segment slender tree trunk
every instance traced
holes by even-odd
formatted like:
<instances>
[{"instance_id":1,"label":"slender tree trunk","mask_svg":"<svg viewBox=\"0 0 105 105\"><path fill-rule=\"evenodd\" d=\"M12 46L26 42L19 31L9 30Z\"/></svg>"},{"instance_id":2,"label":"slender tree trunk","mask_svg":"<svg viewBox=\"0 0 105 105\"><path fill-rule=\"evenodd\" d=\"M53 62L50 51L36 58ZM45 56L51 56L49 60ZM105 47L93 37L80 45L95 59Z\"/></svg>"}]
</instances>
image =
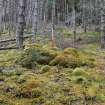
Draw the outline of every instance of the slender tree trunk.
<instances>
[{"instance_id":1,"label":"slender tree trunk","mask_svg":"<svg viewBox=\"0 0 105 105\"><path fill-rule=\"evenodd\" d=\"M25 8L26 0L20 0L19 3L19 10L18 21L16 33L16 43L18 48L21 49L23 48L23 37L25 24Z\"/></svg>"},{"instance_id":2,"label":"slender tree trunk","mask_svg":"<svg viewBox=\"0 0 105 105\"><path fill-rule=\"evenodd\" d=\"M52 9L52 40L51 38L52 42L52 46L51 44L52 47L56 47L55 40L54 30L55 18L55 0L53 0Z\"/></svg>"},{"instance_id":3,"label":"slender tree trunk","mask_svg":"<svg viewBox=\"0 0 105 105\"><path fill-rule=\"evenodd\" d=\"M82 0L83 5L82 3L83 7L82 6L83 13L82 20L84 32L87 32L87 28L86 17L86 0Z\"/></svg>"},{"instance_id":4,"label":"slender tree trunk","mask_svg":"<svg viewBox=\"0 0 105 105\"><path fill-rule=\"evenodd\" d=\"M33 0L33 12L32 21L33 19L32 24L32 43L35 43L35 38L37 33L37 29L38 19L38 0Z\"/></svg>"},{"instance_id":5,"label":"slender tree trunk","mask_svg":"<svg viewBox=\"0 0 105 105\"><path fill-rule=\"evenodd\" d=\"M105 6L103 2L101 2L101 48L105 48Z\"/></svg>"},{"instance_id":6,"label":"slender tree trunk","mask_svg":"<svg viewBox=\"0 0 105 105\"><path fill-rule=\"evenodd\" d=\"M73 42L73 47L75 47L76 39L76 14L75 5L75 1L73 1L72 13L73 19L73 35L74 33Z\"/></svg>"},{"instance_id":7,"label":"slender tree trunk","mask_svg":"<svg viewBox=\"0 0 105 105\"><path fill-rule=\"evenodd\" d=\"M3 12L2 7L3 9L2 5L3 7L3 0L1 0L0 3L0 35L3 30L2 25Z\"/></svg>"}]
</instances>

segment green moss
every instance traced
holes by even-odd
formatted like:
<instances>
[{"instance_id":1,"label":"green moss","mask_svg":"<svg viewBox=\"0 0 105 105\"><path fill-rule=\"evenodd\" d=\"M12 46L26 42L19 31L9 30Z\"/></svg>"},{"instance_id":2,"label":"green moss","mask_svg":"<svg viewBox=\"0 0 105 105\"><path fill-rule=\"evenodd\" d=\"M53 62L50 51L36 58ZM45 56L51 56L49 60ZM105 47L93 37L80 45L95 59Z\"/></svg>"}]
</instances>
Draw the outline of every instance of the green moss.
<instances>
[{"instance_id":1,"label":"green moss","mask_svg":"<svg viewBox=\"0 0 105 105\"><path fill-rule=\"evenodd\" d=\"M86 90L86 94L87 96L93 98L91 97L96 97L98 93L98 88L97 88L94 86L89 86Z\"/></svg>"},{"instance_id":2,"label":"green moss","mask_svg":"<svg viewBox=\"0 0 105 105\"><path fill-rule=\"evenodd\" d=\"M62 52L62 53L55 57L55 59L53 59L50 63L50 65L55 66L57 65L65 67L69 67L73 68L83 66L94 67L95 65L95 59L94 58L90 58L90 54L79 50L77 50L73 48L68 48L66 49Z\"/></svg>"},{"instance_id":3,"label":"green moss","mask_svg":"<svg viewBox=\"0 0 105 105\"><path fill-rule=\"evenodd\" d=\"M56 56L56 52L55 54L53 50L47 50L42 48L36 47L31 47L29 48L28 48L25 50L24 51L21 55L19 59L18 58L17 62L24 67L31 68L32 68L33 61L34 62L35 62L39 64L46 64L44 65L49 64L49 62Z\"/></svg>"},{"instance_id":4,"label":"green moss","mask_svg":"<svg viewBox=\"0 0 105 105\"><path fill-rule=\"evenodd\" d=\"M98 101L105 102L105 95L103 94L98 94L96 97L97 102Z\"/></svg>"},{"instance_id":5,"label":"green moss","mask_svg":"<svg viewBox=\"0 0 105 105\"><path fill-rule=\"evenodd\" d=\"M19 89L18 90L17 94L15 94L19 97L28 98L37 98L41 96L42 92L43 91L39 88L41 84L42 83L33 76L29 74L29 76L25 77L27 76L20 77L22 78L17 81L21 84ZM30 76L32 78L27 78Z\"/></svg>"},{"instance_id":6,"label":"green moss","mask_svg":"<svg viewBox=\"0 0 105 105\"><path fill-rule=\"evenodd\" d=\"M37 78L35 74L30 71L26 71L28 72L24 72L24 74L19 77L17 81L20 83L23 83L29 81L37 80Z\"/></svg>"},{"instance_id":7,"label":"green moss","mask_svg":"<svg viewBox=\"0 0 105 105\"><path fill-rule=\"evenodd\" d=\"M86 102L90 104L89 102L94 103L95 100L96 104L102 105L101 104L101 103L105 104L105 78L103 73L102 72L104 65L104 61L103 56L104 58L103 54L100 59L100 56L98 56L98 52L94 54L88 51L85 51L80 49L68 48L63 51L61 51L58 49L44 48L41 46L31 45L33 46L28 46L23 52L22 54L19 53L21 57L20 58L18 62L21 65L17 65L16 63L14 67L12 64L12 68L3 69L3 70L0 74L0 104L3 105L34 105L38 104L47 105L60 105L77 104L82 105L84 100L84 96L86 98ZM19 57L19 55L14 56L16 57L15 59L12 55L12 51L10 55L7 59L3 56L7 55L8 57L8 52L1 52L0 59L2 62L4 57L7 60L3 60L8 63L9 60L14 62L16 58ZM25 68L33 68L31 69L25 69L20 66L23 64ZM37 67L34 71L33 66ZM48 61L50 62L46 61L51 57L52 58ZM35 72L36 69L39 72ZM44 62L40 62L39 63L40 60ZM48 66L50 65L55 65L53 66ZM99 68L99 66L101 67L103 68ZM48 59L45 58L48 57ZM96 63L97 65L94 65Z\"/></svg>"},{"instance_id":8,"label":"green moss","mask_svg":"<svg viewBox=\"0 0 105 105\"><path fill-rule=\"evenodd\" d=\"M88 82L86 77L80 76L76 76L78 77L72 77L72 80L74 83L78 83L83 84Z\"/></svg>"},{"instance_id":9,"label":"green moss","mask_svg":"<svg viewBox=\"0 0 105 105\"><path fill-rule=\"evenodd\" d=\"M17 76L21 75L23 71L19 70L7 70L9 71L4 71L3 74L4 75L8 77L12 76L16 76L17 74Z\"/></svg>"},{"instance_id":10,"label":"green moss","mask_svg":"<svg viewBox=\"0 0 105 105\"><path fill-rule=\"evenodd\" d=\"M42 66L41 71L41 73L45 73L49 71L51 68L50 66L46 65L44 66Z\"/></svg>"},{"instance_id":11,"label":"green moss","mask_svg":"<svg viewBox=\"0 0 105 105\"><path fill-rule=\"evenodd\" d=\"M88 76L88 72L87 72L82 68L75 68L72 73L72 75L77 76Z\"/></svg>"},{"instance_id":12,"label":"green moss","mask_svg":"<svg viewBox=\"0 0 105 105\"><path fill-rule=\"evenodd\" d=\"M38 88L33 89L35 88L31 89L28 89L24 88L18 93L18 97L29 98L36 98L40 97L42 93L40 89Z\"/></svg>"},{"instance_id":13,"label":"green moss","mask_svg":"<svg viewBox=\"0 0 105 105\"><path fill-rule=\"evenodd\" d=\"M4 51L6 52L2 51L0 53L0 67L7 68L9 68L15 65L15 61L18 56L18 53L14 50L10 51Z\"/></svg>"},{"instance_id":14,"label":"green moss","mask_svg":"<svg viewBox=\"0 0 105 105\"><path fill-rule=\"evenodd\" d=\"M74 48L66 48L64 51L64 53L69 54L73 56L78 57L79 56L78 52L79 51Z\"/></svg>"},{"instance_id":15,"label":"green moss","mask_svg":"<svg viewBox=\"0 0 105 105\"><path fill-rule=\"evenodd\" d=\"M50 62L50 65L54 66L59 65L57 66L68 67L76 67L78 64L78 58L75 57L67 54L63 54L59 55L54 59Z\"/></svg>"},{"instance_id":16,"label":"green moss","mask_svg":"<svg viewBox=\"0 0 105 105\"><path fill-rule=\"evenodd\" d=\"M72 31L69 31L71 30L65 27L63 28L59 28L55 29L58 31L56 32L60 32L64 34L64 36L68 38L69 37L73 35Z\"/></svg>"},{"instance_id":17,"label":"green moss","mask_svg":"<svg viewBox=\"0 0 105 105\"><path fill-rule=\"evenodd\" d=\"M98 32L89 32L85 33L81 33L81 35L83 35L88 36L86 35L91 36L99 36L101 34Z\"/></svg>"}]
</instances>

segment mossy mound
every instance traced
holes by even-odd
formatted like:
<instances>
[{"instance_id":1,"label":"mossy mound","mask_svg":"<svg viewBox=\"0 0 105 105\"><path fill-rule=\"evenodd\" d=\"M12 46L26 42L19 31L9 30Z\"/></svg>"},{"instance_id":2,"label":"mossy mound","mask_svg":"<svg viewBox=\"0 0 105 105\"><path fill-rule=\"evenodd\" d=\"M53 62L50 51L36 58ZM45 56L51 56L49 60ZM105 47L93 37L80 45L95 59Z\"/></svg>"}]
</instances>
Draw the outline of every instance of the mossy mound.
<instances>
[{"instance_id":1,"label":"mossy mound","mask_svg":"<svg viewBox=\"0 0 105 105\"><path fill-rule=\"evenodd\" d=\"M77 49L72 48L68 48L63 51L61 51L56 48L57 49L53 48L55 49L49 48L44 48L40 46L36 46L34 45L24 50L23 52L20 56L16 63L17 63L23 66L24 67L31 69L36 67L35 66L39 64L39 65L43 65L58 66L56 65L68 68L73 68L83 66L87 66L94 67L95 65L95 61L94 56L92 59L88 53L81 51Z\"/></svg>"},{"instance_id":2,"label":"mossy mound","mask_svg":"<svg viewBox=\"0 0 105 105\"><path fill-rule=\"evenodd\" d=\"M55 66L57 65L65 67L69 67L73 68L77 67L84 66L94 67L95 65L95 59L93 58L94 59L90 58L90 55L79 50L77 50L73 48L68 48L66 49L60 54L53 59L50 63L50 65Z\"/></svg>"},{"instance_id":3,"label":"mossy mound","mask_svg":"<svg viewBox=\"0 0 105 105\"><path fill-rule=\"evenodd\" d=\"M58 55L56 58L55 56L55 60L54 58L50 63L51 66L56 66L56 65L64 67L73 67L71 68L77 67L79 62L78 63L78 58L75 57L67 54L62 54Z\"/></svg>"},{"instance_id":4,"label":"mossy mound","mask_svg":"<svg viewBox=\"0 0 105 105\"><path fill-rule=\"evenodd\" d=\"M67 48L65 49L64 50L64 54L70 54L70 55L78 57L79 56L78 52L79 51L74 48Z\"/></svg>"},{"instance_id":5,"label":"mossy mound","mask_svg":"<svg viewBox=\"0 0 105 105\"><path fill-rule=\"evenodd\" d=\"M24 50L20 57L17 61L18 63L24 67L28 68L32 68L32 67L35 62L42 65L46 65L50 63L49 62L53 59L54 59L58 52L54 50L50 49L45 49L41 47L37 46L39 47L33 46L30 47Z\"/></svg>"},{"instance_id":6,"label":"mossy mound","mask_svg":"<svg viewBox=\"0 0 105 105\"><path fill-rule=\"evenodd\" d=\"M72 75L77 76L88 76L88 72L87 72L82 68L75 68L72 73Z\"/></svg>"}]
</instances>

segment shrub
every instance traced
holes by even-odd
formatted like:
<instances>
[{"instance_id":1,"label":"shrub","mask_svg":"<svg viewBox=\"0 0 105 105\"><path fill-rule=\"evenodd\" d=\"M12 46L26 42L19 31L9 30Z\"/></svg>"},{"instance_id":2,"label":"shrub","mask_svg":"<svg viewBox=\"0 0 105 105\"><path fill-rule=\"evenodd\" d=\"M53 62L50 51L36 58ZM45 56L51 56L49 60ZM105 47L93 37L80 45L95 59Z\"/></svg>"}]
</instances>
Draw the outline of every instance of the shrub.
<instances>
[{"instance_id":1,"label":"shrub","mask_svg":"<svg viewBox=\"0 0 105 105\"><path fill-rule=\"evenodd\" d=\"M29 68L31 69L32 67L33 62L35 62L39 64L46 64L44 65L48 64L49 64L49 63L56 55L55 51L56 53L56 51L44 49L44 48L35 47L32 47L25 49L23 53L22 53L20 57L17 61L18 63L24 67Z\"/></svg>"}]
</instances>

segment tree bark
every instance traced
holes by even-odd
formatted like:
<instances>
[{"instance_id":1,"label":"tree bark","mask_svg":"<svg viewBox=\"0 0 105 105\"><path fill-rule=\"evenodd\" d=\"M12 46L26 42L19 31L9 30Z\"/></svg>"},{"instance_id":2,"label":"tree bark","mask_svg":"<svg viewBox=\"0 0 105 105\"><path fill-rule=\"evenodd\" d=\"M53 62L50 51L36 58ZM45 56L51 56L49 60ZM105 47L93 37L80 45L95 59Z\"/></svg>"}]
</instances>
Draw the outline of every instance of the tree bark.
<instances>
[{"instance_id":1,"label":"tree bark","mask_svg":"<svg viewBox=\"0 0 105 105\"><path fill-rule=\"evenodd\" d=\"M103 2L101 2L101 48L104 48L105 50L105 6Z\"/></svg>"},{"instance_id":2,"label":"tree bark","mask_svg":"<svg viewBox=\"0 0 105 105\"><path fill-rule=\"evenodd\" d=\"M37 29L38 19L38 0L33 0L33 12L32 21L33 19L32 24L32 43L35 43L35 38L37 33Z\"/></svg>"},{"instance_id":3,"label":"tree bark","mask_svg":"<svg viewBox=\"0 0 105 105\"><path fill-rule=\"evenodd\" d=\"M55 0L53 0L52 7L52 40L51 38L52 42L52 47L56 47L55 40L54 30L55 18Z\"/></svg>"},{"instance_id":4,"label":"tree bark","mask_svg":"<svg viewBox=\"0 0 105 105\"><path fill-rule=\"evenodd\" d=\"M75 5L75 1L73 1L72 13L73 21L73 35L74 33L73 42L73 47L75 47L76 41L76 10Z\"/></svg>"},{"instance_id":5,"label":"tree bark","mask_svg":"<svg viewBox=\"0 0 105 105\"><path fill-rule=\"evenodd\" d=\"M19 9L18 20L16 34L16 40L17 48L22 49L23 47L23 37L25 25L25 10L26 0L20 0L19 3Z\"/></svg>"}]
</instances>

